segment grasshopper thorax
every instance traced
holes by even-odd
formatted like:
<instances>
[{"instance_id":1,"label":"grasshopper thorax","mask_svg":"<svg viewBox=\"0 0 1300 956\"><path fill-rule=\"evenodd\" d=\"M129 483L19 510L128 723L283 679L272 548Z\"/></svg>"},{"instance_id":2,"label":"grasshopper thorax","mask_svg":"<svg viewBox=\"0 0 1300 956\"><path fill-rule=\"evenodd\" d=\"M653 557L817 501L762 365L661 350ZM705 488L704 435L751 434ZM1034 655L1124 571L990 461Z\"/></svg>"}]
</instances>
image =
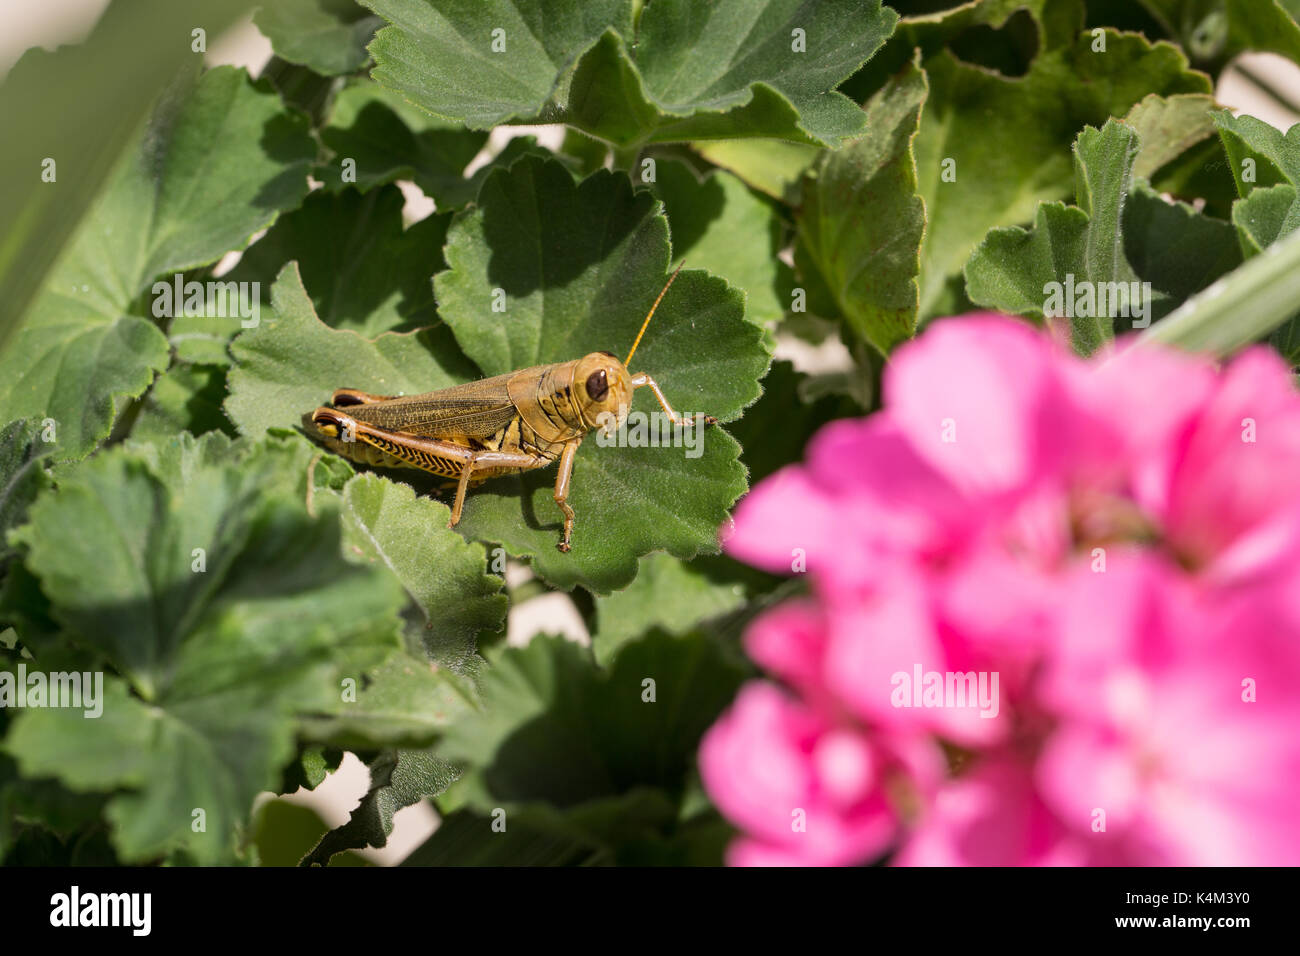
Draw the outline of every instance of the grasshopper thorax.
<instances>
[{"instance_id":1,"label":"grasshopper thorax","mask_svg":"<svg viewBox=\"0 0 1300 956\"><path fill-rule=\"evenodd\" d=\"M610 352L593 352L575 362L572 387L586 429L601 428L611 432L622 426L627 417L632 397L631 377L623 363Z\"/></svg>"}]
</instances>

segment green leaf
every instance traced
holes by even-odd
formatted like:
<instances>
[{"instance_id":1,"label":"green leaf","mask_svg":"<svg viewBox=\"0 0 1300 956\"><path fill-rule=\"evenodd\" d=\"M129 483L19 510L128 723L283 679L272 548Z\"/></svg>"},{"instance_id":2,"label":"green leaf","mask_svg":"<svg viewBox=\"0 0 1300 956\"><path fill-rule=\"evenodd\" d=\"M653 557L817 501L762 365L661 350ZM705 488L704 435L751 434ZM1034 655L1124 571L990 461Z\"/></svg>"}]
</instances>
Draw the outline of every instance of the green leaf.
<instances>
[{"instance_id":1,"label":"green leaf","mask_svg":"<svg viewBox=\"0 0 1300 956\"><path fill-rule=\"evenodd\" d=\"M355 698L339 695L329 708L315 710L299 719L300 737L325 743L334 748L363 752L390 747L421 747L430 745L452 721L473 708L478 697L469 679L431 662L426 657L400 652L365 674Z\"/></svg>"},{"instance_id":2,"label":"green leaf","mask_svg":"<svg viewBox=\"0 0 1300 956\"><path fill-rule=\"evenodd\" d=\"M1243 198L1233 205L1232 218L1244 255L1248 258L1259 254L1280 239L1300 229L1300 124L1293 125L1286 134L1250 116L1235 117L1224 110L1215 117L1238 191ZM1271 343L1294 364L1300 361L1300 313L1294 313L1288 322L1272 332Z\"/></svg>"},{"instance_id":3,"label":"green leaf","mask_svg":"<svg viewBox=\"0 0 1300 956\"><path fill-rule=\"evenodd\" d=\"M919 250L925 225L925 208L917 193L917 172L912 148L927 90L925 74L911 63L865 105L869 133L829 153L802 188L803 206L798 221L796 260L802 276L813 276L830 293L852 329L884 354L913 334L917 321Z\"/></svg>"},{"instance_id":4,"label":"green leaf","mask_svg":"<svg viewBox=\"0 0 1300 956\"><path fill-rule=\"evenodd\" d=\"M747 414L732 430L743 446L742 461L748 470L750 483L756 484L787 464L803 460L806 442L825 424L835 418L860 416L864 409L842 394L828 394L812 397L809 393L817 379L796 371L790 361L775 361L764 381L764 393Z\"/></svg>"},{"instance_id":5,"label":"green leaf","mask_svg":"<svg viewBox=\"0 0 1300 956\"><path fill-rule=\"evenodd\" d=\"M674 638L658 634L624 645L611 671L600 671L584 649L558 638L535 637L525 648L508 648L483 678L483 712L466 717L449 730L441 750L449 759L464 761L470 769L463 785L468 808L486 815L501 806L510 820L518 815L546 831L607 847L631 836L648 836L669 827L687 790L700 737L731 699L744 675L712 642L700 636Z\"/></svg>"},{"instance_id":6,"label":"green leaf","mask_svg":"<svg viewBox=\"0 0 1300 956\"><path fill-rule=\"evenodd\" d=\"M351 330L333 330L320 321L304 288L296 263L291 263L283 268L271 290L272 308L256 328L243 331L232 343L231 351L236 363L230 374L226 412L241 434L255 436L272 427L297 428L316 407L329 401L336 387L355 387L378 394L413 394L450 386L475 377L474 369L459 353L445 325L415 333L387 333L370 340Z\"/></svg>"},{"instance_id":7,"label":"green leaf","mask_svg":"<svg viewBox=\"0 0 1300 956\"><path fill-rule=\"evenodd\" d=\"M236 281L257 281L266 303L277 276L288 262L296 260L318 317L330 327L352 329L369 338L388 331L410 331L437 323L431 280L434 273L446 266L441 253L450 216L436 213L404 229L402 214L404 199L399 187L389 185L363 194L350 189L334 194L318 190L297 210L282 217L267 234L250 248L227 278ZM236 324L225 321L224 329L238 329Z\"/></svg>"},{"instance_id":8,"label":"green leaf","mask_svg":"<svg viewBox=\"0 0 1300 956\"><path fill-rule=\"evenodd\" d=\"M485 167L468 180L462 173L487 143L488 133L465 129L460 125L431 115L407 102L401 95L368 79L352 82L338 93L327 125L321 131L322 142L335 154L332 163L317 172L328 189L335 190L349 186L343 179L343 160L351 159L355 164L355 185L363 191L399 179L412 179L443 211L456 208L472 201L489 168Z\"/></svg>"},{"instance_id":9,"label":"green leaf","mask_svg":"<svg viewBox=\"0 0 1300 956\"><path fill-rule=\"evenodd\" d=\"M1248 198L1261 188L1283 184L1300 188L1300 123L1295 125L1285 134L1268 124L1251 116L1235 117L1225 110L1215 116L1240 196ZM1286 192L1273 192L1261 205L1250 207L1247 218L1260 224L1254 229L1247 229L1243 234L1243 241L1250 240L1245 247L1250 252L1273 231L1271 223L1276 222L1276 230L1270 242L1300 228L1300 202L1293 202L1278 222L1275 217L1280 208L1279 202ZM1267 230L1258 231L1265 221L1271 224Z\"/></svg>"},{"instance_id":10,"label":"green leaf","mask_svg":"<svg viewBox=\"0 0 1300 956\"><path fill-rule=\"evenodd\" d=\"M389 22L370 47L377 63L373 76L429 111L480 130L511 121L562 121L621 147L693 139L768 136L816 144L832 143L861 130L864 119L850 100L833 90L881 46L898 18L876 0L825 0L814 5L797 0L718 0L703 10L691 7L691 0L658 0L636 13L635 0L596 0L577 7L555 0L379 0L364 1ZM803 31L804 50L795 31Z\"/></svg>"},{"instance_id":11,"label":"green leaf","mask_svg":"<svg viewBox=\"0 0 1300 956\"><path fill-rule=\"evenodd\" d=\"M370 474L356 476L344 487L342 515L345 545L366 561L383 564L397 577L420 610L421 642L431 661L460 673L472 668L476 650L475 637L481 631L499 631L504 625L507 603L499 576L488 574L484 546L467 542L448 527L449 507L427 498L418 498L410 487Z\"/></svg>"},{"instance_id":12,"label":"green leaf","mask_svg":"<svg viewBox=\"0 0 1300 956\"><path fill-rule=\"evenodd\" d=\"M327 865L332 856L344 850L385 846L392 831L394 815L401 809L443 792L458 777L458 770L434 753L415 750L403 750L383 753L370 763L371 786L345 824L325 834L320 841L302 861L303 866Z\"/></svg>"},{"instance_id":13,"label":"green leaf","mask_svg":"<svg viewBox=\"0 0 1300 956\"><path fill-rule=\"evenodd\" d=\"M692 144L697 152L707 160L733 173L752 188L787 204L798 205L802 182L807 171L821 154L820 148L778 140L762 140L753 139L708 141Z\"/></svg>"},{"instance_id":14,"label":"green leaf","mask_svg":"<svg viewBox=\"0 0 1300 956\"><path fill-rule=\"evenodd\" d=\"M1014 228L992 230L967 265L968 292L975 303L1012 313L1038 317L1068 317L1074 348L1082 354L1089 354L1114 335L1117 327L1144 328L1239 264L1242 259L1230 225L1201 215L1188 205L1166 201L1145 184L1132 182L1132 167L1140 152L1136 133L1125 124L1110 120L1101 131L1085 128L1076 145L1078 207L1054 203L1041 205L1032 231Z\"/></svg>"},{"instance_id":15,"label":"green leaf","mask_svg":"<svg viewBox=\"0 0 1300 956\"><path fill-rule=\"evenodd\" d=\"M752 193L740 179L724 171L715 171L700 179L685 162L659 161L653 191L663 203L670 227L675 255L704 270L721 277L746 293L746 317L752 321L771 324L779 320L788 307L793 276L790 269L777 257L783 245L783 228L770 203Z\"/></svg>"},{"instance_id":16,"label":"green leaf","mask_svg":"<svg viewBox=\"0 0 1300 956\"><path fill-rule=\"evenodd\" d=\"M315 148L302 119L286 112L274 92L250 82L244 71L225 67L206 72L192 88L173 93L155 112L149 126L112 175L104 192L54 272L23 328L0 357L0 420L28 417L55 419L60 457L81 457L109 434L120 400L141 395L168 358L166 340L149 319L143 296L157 276L211 263L230 249L242 248L255 232L272 222L280 210L296 206L307 192L306 172Z\"/></svg>"},{"instance_id":17,"label":"green leaf","mask_svg":"<svg viewBox=\"0 0 1300 956\"><path fill-rule=\"evenodd\" d=\"M116 448L62 474L58 490L37 500L29 524L14 534L70 640L104 655L121 677L105 676L102 717L86 720L78 709L24 710L4 741L26 776L55 776L75 791L121 791L107 805L114 846L125 859L140 861L181 846L202 863L229 859L237 824L246 818L255 794L276 784L294 749L294 714L328 707L340 693L340 677L374 664L398 644L398 611L405 597L390 574L344 561L337 511L328 497L318 499L319 519L308 518L302 494L311 447L299 439L274 439L248 448L215 434L196 440L184 434L169 445ZM206 832L191 828L196 808L206 815Z\"/></svg>"},{"instance_id":18,"label":"green leaf","mask_svg":"<svg viewBox=\"0 0 1300 956\"><path fill-rule=\"evenodd\" d=\"M254 23L271 42L275 54L289 62L309 67L316 72L327 76L355 72L369 61L366 46L382 22L380 18L369 14L352 0L276 0L262 6L254 16Z\"/></svg>"},{"instance_id":19,"label":"green leaf","mask_svg":"<svg viewBox=\"0 0 1300 956\"><path fill-rule=\"evenodd\" d=\"M44 461L52 447L42 439L42 423L20 420L5 425L0 431L0 563L13 553L6 539L8 532L24 522L29 508L37 495L50 486L50 480L44 468Z\"/></svg>"},{"instance_id":20,"label":"green leaf","mask_svg":"<svg viewBox=\"0 0 1300 956\"><path fill-rule=\"evenodd\" d=\"M1139 148L1136 132L1112 119L1100 131L1089 127L1080 134L1075 147L1077 208L1054 202L1040 205L1033 230L1010 228L992 230L973 254L966 270L968 293L976 304L1010 313L1069 318L1073 346L1080 354L1088 355L1114 336L1113 322L1118 313L1114 302L1103 305L1097 298L1103 290L1123 287L1122 308L1141 307L1128 293L1137 277L1125 256L1122 229L1124 208L1132 183L1132 168ZM1063 286L1054 299L1046 287L1055 281ZM1074 297L1076 287L1090 295L1087 301Z\"/></svg>"},{"instance_id":21,"label":"green leaf","mask_svg":"<svg viewBox=\"0 0 1300 956\"><path fill-rule=\"evenodd\" d=\"M177 364L156 379L143 401L130 433L134 440L168 441L183 431L198 436L215 430L234 437L233 429L221 408L226 394L226 369L217 365Z\"/></svg>"},{"instance_id":22,"label":"green leaf","mask_svg":"<svg viewBox=\"0 0 1300 956\"><path fill-rule=\"evenodd\" d=\"M916 25L908 35L928 50L939 47L923 61L930 89L914 148L927 221L921 251L919 315L924 320L961 306L952 282L990 228L1031 222L1039 203L1068 197L1074 180L1068 148L1085 124L1100 128L1111 116L1122 116L1147 95L1209 94L1208 78L1190 70L1181 52L1169 44L1152 44L1139 35L1105 31L1106 53L1093 52L1094 34L1084 30L1084 5L1078 0L1050 0L1032 5L1045 11L1035 17L1038 53L1023 76L1008 76L965 63L940 46L952 28L946 21ZM990 26L1001 26L1021 3L992 0L957 10ZM897 55L911 56L911 45Z\"/></svg>"},{"instance_id":23,"label":"green leaf","mask_svg":"<svg viewBox=\"0 0 1300 956\"><path fill-rule=\"evenodd\" d=\"M244 16L252 4L249 0L195 0L181 5L169 0L137 0L131 3L104 4L85 41L50 51L35 46L22 55L0 85L0 117L4 117L5 147L0 153L0 223L5 224L0 248L0 347L7 347L57 259L149 113L157 96L182 69L196 68L202 57L191 48L190 31L200 23L213 38ZM56 163L54 183L42 179L49 159Z\"/></svg>"},{"instance_id":24,"label":"green leaf","mask_svg":"<svg viewBox=\"0 0 1300 956\"><path fill-rule=\"evenodd\" d=\"M655 553L642 558L636 579L623 589L595 599L598 624L592 637L592 652L600 666L608 666L625 644L652 629L675 635L686 633L704 621L736 611L747 603L747 595L742 576L736 575L728 560L720 557L704 557L688 563L663 553Z\"/></svg>"},{"instance_id":25,"label":"green leaf","mask_svg":"<svg viewBox=\"0 0 1300 956\"><path fill-rule=\"evenodd\" d=\"M625 351L669 276L668 227L650 192L634 191L625 176L601 170L577 185L562 164L527 157L487 178L475 209L458 218L450 230L445 255L452 268L434 278L441 313L465 352L488 375L577 358L595 350ZM581 585L603 592L631 581L637 556L660 548L683 558L716 549L716 530L745 487L735 442L719 428L696 435L675 431L672 447L601 447L590 437L578 451L569 501L578 515L571 553L556 552L560 515L550 497L555 474L547 469L491 482L470 496L458 530L474 539L501 542L511 554L531 556L537 573L561 588ZM690 269L680 274L662 302L634 360L635 369L653 373L678 413L705 413L727 422L759 395L758 381L771 361L763 330L744 319L742 295L717 278ZM659 408L643 389L634 403L635 411ZM504 301L505 313L494 312L493 301Z\"/></svg>"},{"instance_id":26,"label":"green leaf","mask_svg":"<svg viewBox=\"0 0 1300 956\"><path fill-rule=\"evenodd\" d=\"M1123 227L1125 256L1140 279L1151 282L1154 291L1153 316L1161 319L1166 313L1238 266L1243 258L1234 227L1225 221L1204 215L1185 203L1168 201L1148 185L1138 182L1131 193L1124 211Z\"/></svg>"},{"instance_id":27,"label":"green leaf","mask_svg":"<svg viewBox=\"0 0 1300 956\"><path fill-rule=\"evenodd\" d=\"M1150 94L1131 108L1122 121L1136 131L1140 147L1134 165L1133 175L1150 180L1160 170L1198 144L1214 136L1216 132L1216 105L1212 96L1197 94L1183 94L1166 97Z\"/></svg>"},{"instance_id":28,"label":"green leaf","mask_svg":"<svg viewBox=\"0 0 1300 956\"><path fill-rule=\"evenodd\" d=\"M573 866L591 862L598 854L582 841L527 827L527 821L511 820L504 831L493 827L494 819L461 809L443 818L437 830L419 847L411 853L401 865L438 867L449 866Z\"/></svg>"}]
</instances>

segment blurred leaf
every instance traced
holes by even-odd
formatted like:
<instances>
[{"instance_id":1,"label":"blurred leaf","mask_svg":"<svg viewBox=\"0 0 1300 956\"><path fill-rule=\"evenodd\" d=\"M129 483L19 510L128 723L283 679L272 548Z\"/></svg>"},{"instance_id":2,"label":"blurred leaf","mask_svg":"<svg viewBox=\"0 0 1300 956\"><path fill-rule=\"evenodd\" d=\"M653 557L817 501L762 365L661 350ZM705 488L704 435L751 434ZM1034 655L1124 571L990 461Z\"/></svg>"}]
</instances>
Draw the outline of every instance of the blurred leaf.
<instances>
[{"instance_id":1,"label":"blurred leaf","mask_svg":"<svg viewBox=\"0 0 1300 956\"><path fill-rule=\"evenodd\" d=\"M317 710L299 720L299 734L305 739L324 742L333 748L364 752L389 747L418 747L430 745L452 721L473 707L478 695L469 679L420 657L400 651L364 675L355 699L345 699L339 694L329 707Z\"/></svg>"},{"instance_id":2,"label":"blurred leaf","mask_svg":"<svg viewBox=\"0 0 1300 956\"><path fill-rule=\"evenodd\" d=\"M44 460L52 447L41 439L43 429L40 423L27 420L18 420L5 425L0 431L0 562L9 557L13 550L7 542L7 532L24 522L29 508L40 492L49 487L51 483L44 467Z\"/></svg>"},{"instance_id":3,"label":"blurred leaf","mask_svg":"<svg viewBox=\"0 0 1300 956\"><path fill-rule=\"evenodd\" d=\"M152 387L141 402L140 410L131 428L131 435L134 440L166 441L185 431L197 436L212 431L220 431L234 437L234 430L221 408L226 394L226 369L221 366L178 364L156 379Z\"/></svg>"},{"instance_id":4,"label":"blurred leaf","mask_svg":"<svg viewBox=\"0 0 1300 956\"><path fill-rule=\"evenodd\" d=\"M537 636L524 648L508 648L484 677L482 711L455 724L444 739L443 754L468 765L464 788L468 808L485 816L502 807L508 822L518 816L529 827L607 847L622 840L669 831L688 785L700 736L732 698L744 674L708 639L697 636L675 638L657 634L624 645L611 671L600 671L584 649L562 639Z\"/></svg>"},{"instance_id":5,"label":"blurred leaf","mask_svg":"<svg viewBox=\"0 0 1300 956\"><path fill-rule=\"evenodd\" d=\"M243 247L256 231L272 222L280 210L296 206L307 192L306 171L315 149L303 120L286 112L277 96L232 67L207 71L191 89L175 91L156 111L150 125L115 170L106 189L53 274L24 327L0 357L0 420L22 417L54 418L58 431L58 453L62 458L83 456L108 435L121 399L140 395L167 361L167 342L148 317L150 304L142 299L156 277L216 261L227 250Z\"/></svg>"},{"instance_id":6,"label":"blurred leaf","mask_svg":"<svg viewBox=\"0 0 1300 956\"><path fill-rule=\"evenodd\" d=\"M366 11L351 0L275 0L261 6L254 17L254 23L271 42L276 55L287 61L309 67L316 72L327 76L354 72L370 61L366 48L382 20Z\"/></svg>"},{"instance_id":7,"label":"blurred leaf","mask_svg":"<svg viewBox=\"0 0 1300 956\"><path fill-rule=\"evenodd\" d=\"M1143 4L1184 48L1196 65L1216 73L1230 60L1246 50L1265 51L1281 54L1300 64L1300 27L1296 22L1296 9L1286 10L1285 3L1295 4L1293 0L1140 0Z\"/></svg>"},{"instance_id":8,"label":"blurred leaf","mask_svg":"<svg viewBox=\"0 0 1300 956\"><path fill-rule=\"evenodd\" d=\"M407 857L402 866L572 866L590 862L597 853L581 841L527 828L526 823L511 820L503 831L493 826L495 820L462 809L444 818L433 835Z\"/></svg>"},{"instance_id":9,"label":"blurred leaf","mask_svg":"<svg viewBox=\"0 0 1300 956\"><path fill-rule=\"evenodd\" d=\"M777 140L718 140L692 144L704 158L736 175L750 187L788 204L797 205L800 199L800 190L805 173L822 152L816 147Z\"/></svg>"},{"instance_id":10,"label":"blurred leaf","mask_svg":"<svg viewBox=\"0 0 1300 956\"><path fill-rule=\"evenodd\" d=\"M9 340L78 224L143 123L159 93L184 69L196 68L201 58L191 47L191 30L201 26L214 38L252 6L251 0L191 0L183 5L167 0L111 2L84 43L51 51L28 49L0 86L0 128L5 129L5 147L0 153L0 223L4 224L0 252L0 349L8 348ZM43 161L48 158L57 162L57 182L42 182Z\"/></svg>"},{"instance_id":11,"label":"blurred leaf","mask_svg":"<svg viewBox=\"0 0 1300 956\"><path fill-rule=\"evenodd\" d=\"M747 596L742 574L728 573L729 560L719 557L704 557L688 563L659 551L641 559L636 578L625 588L595 599L598 624L592 636L592 650L598 664L608 666L626 643L653 629L676 635L685 633L704 621L735 611L745 605Z\"/></svg>"}]
</instances>

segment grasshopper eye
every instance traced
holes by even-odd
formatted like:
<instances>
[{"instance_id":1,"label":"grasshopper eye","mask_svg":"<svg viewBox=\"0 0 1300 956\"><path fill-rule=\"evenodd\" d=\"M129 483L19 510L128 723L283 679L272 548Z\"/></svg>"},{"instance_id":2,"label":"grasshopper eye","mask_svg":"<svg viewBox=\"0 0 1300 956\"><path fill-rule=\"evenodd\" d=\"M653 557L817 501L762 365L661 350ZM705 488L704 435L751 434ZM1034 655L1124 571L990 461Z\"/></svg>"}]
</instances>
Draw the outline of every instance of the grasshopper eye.
<instances>
[{"instance_id":1,"label":"grasshopper eye","mask_svg":"<svg viewBox=\"0 0 1300 956\"><path fill-rule=\"evenodd\" d=\"M594 401L602 401L608 393L609 389L606 370L600 369L589 376L585 384L588 396Z\"/></svg>"}]
</instances>

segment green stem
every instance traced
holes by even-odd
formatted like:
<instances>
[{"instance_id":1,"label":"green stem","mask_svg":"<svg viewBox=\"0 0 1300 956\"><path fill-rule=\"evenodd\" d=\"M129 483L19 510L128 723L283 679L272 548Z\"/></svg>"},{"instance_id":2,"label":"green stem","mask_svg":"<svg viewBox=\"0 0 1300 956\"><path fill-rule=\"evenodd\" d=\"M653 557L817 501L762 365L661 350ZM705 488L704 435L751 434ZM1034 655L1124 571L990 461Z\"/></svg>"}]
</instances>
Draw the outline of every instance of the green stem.
<instances>
[{"instance_id":1,"label":"green stem","mask_svg":"<svg viewBox=\"0 0 1300 956\"><path fill-rule=\"evenodd\" d=\"M1236 71L1245 79L1276 102L1280 106L1295 114L1300 115L1300 103L1290 97L1290 95L1256 72L1242 63L1238 63L1235 67Z\"/></svg>"},{"instance_id":2,"label":"green stem","mask_svg":"<svg viewBox=\"0 0 1300 956\"><path fill-rule=\"evenodd\" d=\"M641 146L634 146L623 148L614 148L613 153L613 169L625 171L631 174L635 170L638 157L641 151Z\"/></svg>"},{"instance_id":3,"label":"green stem","mask_svg":"<svg viewBox=\"0 0 1300 956\"><path fill-rule=\"evenodd\" d=\"M1143 333L1142 341L1226 356L1263 337L1286 322L1300 309L1300 230L1273 244L1203 291L1194 296L1162 321Z\"/></svg>"}]
</instances>

